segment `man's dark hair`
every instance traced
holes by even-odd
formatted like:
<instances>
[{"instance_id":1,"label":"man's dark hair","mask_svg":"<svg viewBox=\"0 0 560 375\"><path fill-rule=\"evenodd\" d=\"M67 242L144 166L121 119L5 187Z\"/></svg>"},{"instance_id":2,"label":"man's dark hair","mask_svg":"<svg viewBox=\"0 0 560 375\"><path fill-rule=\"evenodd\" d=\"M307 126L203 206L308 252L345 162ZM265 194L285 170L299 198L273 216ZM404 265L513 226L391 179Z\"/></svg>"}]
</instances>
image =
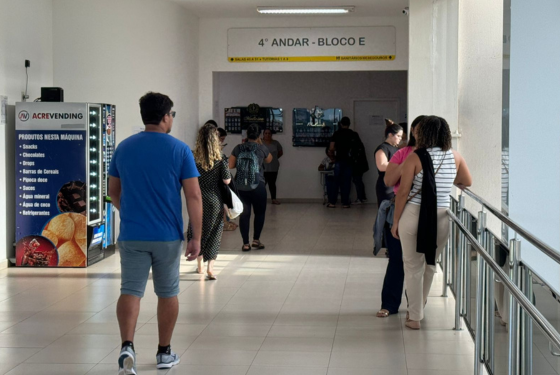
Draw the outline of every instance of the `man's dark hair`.
<instances>
[{"instance_id":1,"label":"man's dark hair","mask_svg":"<svg viewBox=\"0 0 560 375\"><path fill-rule=\"evenodd\" d=\"M211 119L209 120L207 120L205 124L211 124L215 126L215 127L219 127L218 126L217 122Z\"/></svg>"},{"instance_id":2,"label":"man's dark hair","mask_svg":"<svg viewBox=\"0 0 560 375\"><path fill-rule=\"evenodd\" d=\"M339 121L338 125L340 126L349 127L351 124L351 122L349 118L348 117L344 117Z\"/></svg>"},{"instance_id":3,"label":"man's dark hair","mask_svg":"<svg viewBox=\"0 0 560 375\"><path fill-rule=\"evenodd\" d=\"M247 129L247 138L250 140L257 140L260 134L261 130L259 125L252 123L254 124L250 124Z\"/></svg>"},{"instance_id":4,"label":"man's dark hair","mask_svg":"<svg viewBox=\"0 0 560 375\"><path fill-rule=\"evenodd\" d=\"M222 128L218 128L219 137L225 137L227 136L227 132L226 130Z\"/></svg>"},{"instance_id":5,"label":"man's dark hair","mask_svg":"<svg viewBox=\"0 0 560 375\"><path fill-rule=\"evenodd\" d=\"M426 118L426 116L425 115L421 115L414 119L414 120L411 125L411 129L407 146L411 147L415 147L417 143L416 139L413 134L412 130L416 128L416 126L420 124L420 122Z\"/></svg>"},{"instance_id":6,"label":"man's dark hair","mask_svg":"<svg viewBox=\"0 0 560 375\"><path fill-rule=\"evenodd\" d=\"M169 113L174 105L171 99L167 95L151 92L149 92L142 97L141 97L139 101L142 120L145 125L159 125L165 115Z\"/></svg>"},{"instance_id":7,"label":"man's dark hair","mask_svg":"<svg viewBox=\"0 0 560 375\"><path fill-rule=\"evenodd\" d=\"M444 151L450 150L452 146L452 137L449 125L448 124L445 119L437 116L428 116L423 120L422 120L418 126L417 131L418 138L417 139L417 148L429 148L440 147Z\"/></svg>"}]
</instances>

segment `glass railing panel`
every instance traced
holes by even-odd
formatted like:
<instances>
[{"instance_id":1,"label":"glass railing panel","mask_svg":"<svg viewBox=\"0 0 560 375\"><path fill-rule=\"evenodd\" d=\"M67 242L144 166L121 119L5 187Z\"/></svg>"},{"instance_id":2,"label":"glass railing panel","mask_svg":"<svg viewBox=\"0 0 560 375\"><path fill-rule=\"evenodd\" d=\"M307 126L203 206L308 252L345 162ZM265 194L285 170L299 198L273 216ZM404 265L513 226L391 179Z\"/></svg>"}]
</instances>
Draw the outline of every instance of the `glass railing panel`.
<instances>
[{"instance_id":1,"label":"glass railing panel","mask_svg":"<svg viewBox=\"0 0 560 375\"><path fill-rule=\"evenodd\" d=\"M560 352L558 349L549 347L549 341L540 330L533 325L533 351L532 356L533 360L532 364L533 374L543 374L560 375L560 353L556 356L551 353L551 349L555 352ZM536 279L533 279L533 302L538 309L544 316L556 329L560 331L560 304L553 293Z\"/></svg>"}]
</instances>

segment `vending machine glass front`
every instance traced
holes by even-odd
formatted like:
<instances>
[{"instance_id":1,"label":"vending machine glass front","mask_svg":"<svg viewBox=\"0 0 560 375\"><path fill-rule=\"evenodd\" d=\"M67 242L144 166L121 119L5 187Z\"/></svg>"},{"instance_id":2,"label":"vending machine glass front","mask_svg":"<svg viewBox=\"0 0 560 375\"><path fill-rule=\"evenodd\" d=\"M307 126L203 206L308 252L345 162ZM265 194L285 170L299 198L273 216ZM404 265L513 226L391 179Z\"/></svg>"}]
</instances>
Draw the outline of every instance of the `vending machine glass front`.
<instances>
[{"instance_id":1,"label":"vending machine glass front","mask_svg":"<svg viewBox=\"0 0 560 375\"><path fill-rule=\"evenodd\" d=\"M102 201L102 136L101 107L98 105L89 105L88 111L89 113L88 160L88 224L94 224L100 222L103 214Z\"/></svg>"}]
</instances>

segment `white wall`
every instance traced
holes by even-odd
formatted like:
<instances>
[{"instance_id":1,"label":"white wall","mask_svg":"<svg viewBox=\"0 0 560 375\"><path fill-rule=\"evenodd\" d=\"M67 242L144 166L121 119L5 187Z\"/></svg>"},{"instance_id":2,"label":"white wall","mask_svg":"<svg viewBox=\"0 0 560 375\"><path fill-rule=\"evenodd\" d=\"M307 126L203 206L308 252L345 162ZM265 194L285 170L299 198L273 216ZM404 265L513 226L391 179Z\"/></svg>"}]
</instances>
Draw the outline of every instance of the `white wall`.
<instances>
[{"instance_id":1,"label":"white wall","mask_svg":"<svg viewBox=\"0 0 560 375\"><path fill-rule=\"evenodd\" d=\"M342 108L343 116L347 116L353 121L354 100L363 99L399 99L401 106L400 118L392 119L398 122L406 120L407 76L406 71L379 71L373 72L244 72L216 73L214 81L217 93L216 104L223 119L224 108L235 106L245 106L251 103L256 103L264 107L268 106L284 108L284 131L274 136L284 147L284 155L280 160L281 165L278 183L278 199L322 199L322 192L317 167L325 156L325 148L299 147L292 147L292 120L293 108L311 108L317 105L323 108ZM234 146L241 142L241 135L228 135L226 154L230 153ZM367 194L371 198L375 197L375 186L366 186ZM366 139L362 138L367 148L375 148L379 144L369 144ZM370 173L375 173L374 160L370 160Z\"/></svg>"},{"instance_id":2,"label":"white wall","mask_svg":"<svg viewBox=\"0 0 560 375\"><path fill-rule=\"evenodd\" d=\"M200 95L199 120L202 122L213 117L219 120L220 113L213 112L216 108L213 103L213 89L212 76L213 72L244 71L362 71L389 70L408 70L408 20L406 16L396 18L386 17L381 18L367 17L354 17L350 18L338 17L268 17L245 19L201 19L200 24L200 67L199 71ZM378 26L380 25L391 25L396 27L397 36L396 40L397 48L396 59L393 61L363 62L275 63L228 63L227 58L227 32L228 28L253 27L324 27L347 26Z\"/></svg>"},{"instance_id":3,"label":"white wall","mask_svg":"<svg viewBox=\"0 0 560 375\"><path fill-rule=\"evenodd\" d=\"M22 99L22 93L25 89L26 78L24 64L25 59L32 61L29 71L29 85L28 94L32 100L40 96L40 87L53 85L52 18L52 0L23 1L19 0L0 0L0 95L8 96L9 115L7 128L0 126L0 268L5 266L7 257L13 256L13 245L15 234L15 209L13 197L15 193L15 152L13 148L15 123L13 106Z\"/></svg>"},{"instance_id":4,"label":"white wall","mask_svg":"<svg viewBox=\"0 0 560 375\"><path fill-rule=\"evenodd\" d=\"M183 7L170 1L152 0L98 0L94 1L76 0L54 0L54 83L65 89L65 101L110 103L117 105L117 143L134 133L132 128L142 126L138 103L139 98L149 91L161 92L170 96L175 105L174 109L177 113L172 134L192 146L198 126L198 18L192 15Z\"/></svg>"},{"instance_id":5,"label":"white wall","mask_svg":"<svg viewBox=\"0 0 560 375\"><path fill-rule=\"evenodd\" d=\"M198 19L181 6L170 1L150 0L98 0L94 1L78 0L54 0L54 82L65 89L65 101L88 102L105 102L117 105L117 142L132 134L132 127L142 126L137 100L148 91L158 91L169 95L174 102L177 113L173 135L184 141L191 139L196 129L196 120L198 116Z\"/></svg>"},{"instance_id":6,"label":"white wall","mask_svg":"<svg viewBox=\"0 0 560 375\"><path fill-rule=\"evenodd\" d=\"M511 41L510 144L510 216L533 234L557 250L560 249L560 169L557 164L560 159L560 149L556 144L560 138L560 50L550 47L558 44L560 29L557 17L560 12L560 2L553 0L542 0L537 3L528 3L522 0L512 0ZM554 287L560 291L560 267L529 244L523 240L522 247L522 258Z\"/></svg>"}]
</instances>

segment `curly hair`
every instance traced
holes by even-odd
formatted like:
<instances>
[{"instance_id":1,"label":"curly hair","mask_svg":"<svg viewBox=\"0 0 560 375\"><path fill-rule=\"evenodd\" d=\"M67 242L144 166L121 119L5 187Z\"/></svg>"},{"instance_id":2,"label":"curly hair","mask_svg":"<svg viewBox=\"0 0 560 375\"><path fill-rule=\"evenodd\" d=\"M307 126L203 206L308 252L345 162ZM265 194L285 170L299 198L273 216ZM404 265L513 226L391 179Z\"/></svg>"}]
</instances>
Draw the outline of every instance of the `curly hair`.
<instances>
[{"instance_id":1,"label":"curly hair","mask_svg":"<svg viewBox=\"0 0 560 375\"><path fill-rule=\"evenodd\" d=\"M409 139L407 146L412 147L416 147L416 143L417 143L416 139L413 133L413 131L426 117L425 115L421 115L417 117L416 117L412 123L410 128L410 132Z\"/></svg>"},{"instance_id":2,"label":"curly hair","mask_svg":"<svg viewBox=\"0 0 560 375\"><path fill-rule=\"evenodd\" d=\"M450 128L446 120L437 116L426 116L417 127L417 148L430 148L439 147L444 151L449 151L452 147L452 138Z\"/></svg>"},{"instance_id":3,"label":"curly hair","mask_svg":"<svg viewBox=\"0 0 560 375\"><path fill-rule=\"evenodd\" d=\"M195 161L203 170L208 171L212 169L217 161L221 160L222 157L218 132L214 125L206 123L205 125L201 127L198 133L194 155Z\"/></svg>"}]
</instances>

